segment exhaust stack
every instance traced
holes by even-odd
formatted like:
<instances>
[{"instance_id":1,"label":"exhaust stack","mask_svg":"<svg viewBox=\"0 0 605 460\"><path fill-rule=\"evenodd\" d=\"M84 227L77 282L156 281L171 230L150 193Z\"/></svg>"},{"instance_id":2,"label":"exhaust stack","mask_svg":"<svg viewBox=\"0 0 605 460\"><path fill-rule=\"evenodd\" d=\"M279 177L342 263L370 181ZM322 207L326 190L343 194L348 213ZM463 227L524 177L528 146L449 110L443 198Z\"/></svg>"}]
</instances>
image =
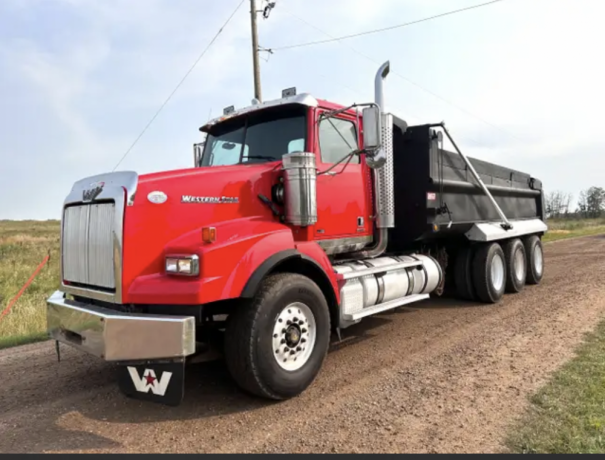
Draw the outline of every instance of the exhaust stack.
<instances>
[{"instance_id":1,"label":"exhaust stack","mask_svg":"<svg viewBox=\"0 0 605 460\"><path fill-rule=\"evenodd\" d=\"M390 70L390 62L386 61L378 70L375 79L375 102L380 108L382 121L381 136L381 146L374 156L367 156L366 161L369 167L373 169L375 189L376 229L375 235L376 241L374 246L352 254L351 257L355 259L362 258L374 258L383 254L387 247L388 241L388 228L394 227L395 221L394 213L393 146L392 136L393 126L393 120L391 115L385 113L383 82Z\"/></svg>"}]
</instances>

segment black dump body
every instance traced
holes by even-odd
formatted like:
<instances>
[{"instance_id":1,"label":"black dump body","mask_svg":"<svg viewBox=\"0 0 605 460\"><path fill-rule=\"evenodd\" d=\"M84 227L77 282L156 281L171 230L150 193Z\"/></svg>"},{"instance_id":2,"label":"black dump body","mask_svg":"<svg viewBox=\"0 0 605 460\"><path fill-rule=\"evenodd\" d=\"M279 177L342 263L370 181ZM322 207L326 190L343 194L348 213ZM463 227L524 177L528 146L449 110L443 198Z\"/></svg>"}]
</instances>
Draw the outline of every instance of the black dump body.
<instances>
[{"instance_id":1,"label":"black dump body","mask_svg":"<svg viewBox=\"0 0 605 460\"><path fill-rule=\"evenodd\" d=\"M394 157L395 227L389 230L389 251L401 251L416 247L421 243L427 243L436 239L449 239L453 241L463 236L476 222L502 222L496 210L476 181L460 155L439 148L438 131L430 125L406 127L396 120L393 133ZM545 220L544 200L541 182L527 174L483 161L467 157L506 216L509 220L538 218Z\"/></svg>"}]
</instances>

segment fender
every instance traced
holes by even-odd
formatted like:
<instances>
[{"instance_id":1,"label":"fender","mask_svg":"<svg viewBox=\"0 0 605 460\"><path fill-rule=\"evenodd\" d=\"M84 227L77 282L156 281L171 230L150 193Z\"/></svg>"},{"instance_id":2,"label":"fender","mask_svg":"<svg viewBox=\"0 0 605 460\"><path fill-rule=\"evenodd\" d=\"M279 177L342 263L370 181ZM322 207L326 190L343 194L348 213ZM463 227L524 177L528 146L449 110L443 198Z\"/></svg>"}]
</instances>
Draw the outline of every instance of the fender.
<instances>
[{"instance_id":1,"label":"fender","mask_svg":"<svg viewBox=\"0 0 605 460\"><path fill-rule=\"evenodd\" d=\"M274 254L264 261L252 274L249 278L239 296L245 298L253 298L255 295L262 281L272 270L285 261L295 259L301 259L301 255L296 249L286 249Z\"/></svg>"},{"instance_id":2,"label":"fender","mask_svg":"<svg viewBox=\"0 0 605 460\"><path fill-rule=\"evenodd\" d=\"M318 285L326 297L331 307L337 307L340 302L340 294L336 277L331 264L325 253L317 243L313 242L304 242L296 245L296 250L285 250L275 253L264 261L252 274L249 278L240 295L243 298L253 298L265 277L280 266L286 265L286 269L311 277Z\"/></svg>"},{"instance_id":3,"label":"fender","mask_svg":"<svg viewBox=\"0 0 605 460\"><path fill-rule=\"evenodd\" d=\"M137 277L130 286L128 293L128 302L138 304L193 305L199 305L238 297L251 274L268 258L277 252L295 249L292 231L287 226L261 218L243 218L213 225L216 229L218 241L208 244L201 242L201 230L195 230L179 237L165 246L163 254L198 254L200 277L191 278L167 275L162 271Z\"/></svg>"},{"instance_id":4,"label":"fender","mask_svg":"<svg viewBox=\"0 0 605 460\"><path fill-rule=\"evenodd\" d=\"M312 277L316 280L331 304L338 305L340 299L337 281L331 265L325 253L316 242L295 242L290 228L280 223L256 218L246 218L214 225L217 231L217 243L205 244L200 241L200 231L189 232L165 246L164 254L193 253L200 256L200 278L186 278L171 276L159 273L137 277L130 287L128 294L128 302L137 304L198 305L229 299L253 297L263 279L274 269L281 264L301 261L289 268Z\"/></svg>"}]
</instances>

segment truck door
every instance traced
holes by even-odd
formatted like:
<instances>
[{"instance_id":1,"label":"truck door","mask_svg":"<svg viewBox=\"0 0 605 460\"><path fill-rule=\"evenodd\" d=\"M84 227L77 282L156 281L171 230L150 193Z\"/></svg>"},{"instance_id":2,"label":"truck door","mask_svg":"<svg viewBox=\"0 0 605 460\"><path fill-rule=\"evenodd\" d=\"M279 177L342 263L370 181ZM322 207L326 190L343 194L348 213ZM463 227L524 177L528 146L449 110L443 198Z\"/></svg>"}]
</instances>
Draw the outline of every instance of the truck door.
<instances>
[{"instance_id":1,"label":"truck door","mask_svg":"<svg viewBox=\"0 0 605 460\"><path fill-rule=\"evenodd\" d=\"M341 114L339 117L321 118L316 127L316 144L318 177L317 178L317 203L318 219L315 229L315 240L329 253L337 253L361 248L372 241L371 200L369 193L369 171L356 154L349 162L345 161L337 165L327 173L321 174L332 167L347 154L357 149L360 141L355 118Z\"/></svg>"}]
</instances>

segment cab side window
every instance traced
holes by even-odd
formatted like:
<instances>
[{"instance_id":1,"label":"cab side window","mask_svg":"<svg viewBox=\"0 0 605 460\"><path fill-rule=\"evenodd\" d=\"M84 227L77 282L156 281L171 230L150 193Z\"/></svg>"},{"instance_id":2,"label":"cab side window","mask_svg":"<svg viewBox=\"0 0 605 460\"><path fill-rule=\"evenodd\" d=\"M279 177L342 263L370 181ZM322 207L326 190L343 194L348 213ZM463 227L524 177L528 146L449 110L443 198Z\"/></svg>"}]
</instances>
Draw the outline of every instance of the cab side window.
<instances>
[{"instance_id":1,"label":"cab side window","mask_svg":"<svg viewBox=\"0 0 605 460\"><path fill-rule=\"evenodd\" d=\"M319 145L321 153L321 159L323 163L332 164L336 163L351 152L358 149L357 135L355 124L348 120L333 118L323 118L319 125ZM348 164L359 164L360 162L358 155L354 155Z\"/></svg>"}]
</instances>

